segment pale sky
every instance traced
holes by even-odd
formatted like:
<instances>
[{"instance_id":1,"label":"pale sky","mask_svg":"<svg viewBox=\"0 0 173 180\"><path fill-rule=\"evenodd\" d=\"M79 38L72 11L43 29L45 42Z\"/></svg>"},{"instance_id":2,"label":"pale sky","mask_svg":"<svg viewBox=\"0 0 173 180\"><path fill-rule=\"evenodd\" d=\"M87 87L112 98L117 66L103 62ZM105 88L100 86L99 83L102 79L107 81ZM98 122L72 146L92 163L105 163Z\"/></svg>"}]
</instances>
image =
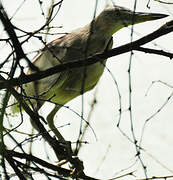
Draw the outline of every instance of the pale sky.
<instances>
[{"instance_id":1,"label":"pale sky","mask_svg":"<svg viewBox=\"0 0 173 180\"><path fill-rule=\"evenodd\" d=\"M79 155L84 164L86 174L97 178L106 179L115 177L128 172L135 171L136 177L130 176L121 178L124 180L132 180L144 177L143 170L139 161L136 164L135 147L119 130L116 126L118 119L118 113L119 107L117 90L114 82L109 73L105 70L104 74L101 79L97 87L97 104L94 110L91 121L91 125L97 137L97 141L91 129L88 129L85 140L90 143L83 146ZM145 95L152 82L160 80L173 86L173 62L167 58L155 55L134 52L132 63L132 108L134 129L137 140L140 140L143 125L147 119L163 105L172 92L172 89L160 83L155 83L150 89L146 97ZM149 177L173 174L173 147L172 132L173 126L172 115L173 103L171 99L163 109L149 121L146 127L143 138L142 145L146 152L141 151L143 161L147 168ZM69 32L90 22L92 19L94 11L95 1L91 0L87 0L83 1L79 0L64 0L63 4L60 11L51 25L64 27L56 29L50 32ZM126 53L109 59L107 65L117 82L120 90L122 101L122 111L121 128L131 139L132 135L130 128L129 112L127 110L129 104L128 71L130 54ZM157 29L163 24L172 19L173 5L167 5L151 0L150 9L146 8L147 0L138 0L136 11L152 12L170 14L170 17L152 22L145 23L135 26L134 39L137 39ZM12 21L15 25L28 31L32 31L37 29L44 23L38 2L28 0L23 5L21 9L17 12ZM62 108L58 113L56 117L56 125L59 126L70 123L70 126L63 127L61 132L67 140L76 141L79 132L80 118L68 109ZM173 33L160 38L146 46L172 52ZM114 47L124 44L130 41L130 28L125 28L114 35ZM22 1L3 0L3 3L9 15L12 16ZM42 46L38 39L31 39L31 41L23 46L26 53L41 48ZM93 97L94 90L85 95L84 110L85 119L87 117ZM81 114L81 96L66 104L72 109ZM35 155L44 155L44 148L38 150L38 146L43 146L43 141L36 141L33 146ZM133 9L134 1L121 0L114 3L132 9ZM98 0L97 14L102 11L105 6L105 0ZM45 112L50 109L50 105L46 104L40 111L42 115L46 117ZM0 58L5 57L8 50L1 45L2 52ZM60 36L49 36L48 41L55 39ZM44 2L43 7L45 12L49 4ZM24 131L27 123L19 129ZM54 162L54 156L51 156L51 161ZM147 153L151 154L156 160L151 157ZM32 53L29 57L34 57ZM49 146L45 147L48 151ZM51 151L47 153L51 155Z\"/></svg>"}]
</instances>

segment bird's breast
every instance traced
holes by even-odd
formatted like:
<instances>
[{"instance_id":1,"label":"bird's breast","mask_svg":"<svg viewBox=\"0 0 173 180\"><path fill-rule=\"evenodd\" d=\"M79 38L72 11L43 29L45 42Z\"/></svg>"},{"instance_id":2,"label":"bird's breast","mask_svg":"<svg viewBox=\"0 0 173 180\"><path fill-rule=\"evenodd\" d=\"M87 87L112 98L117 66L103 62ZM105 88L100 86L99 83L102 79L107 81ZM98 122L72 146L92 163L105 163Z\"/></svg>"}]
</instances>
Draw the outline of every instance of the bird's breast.
<instances>
[{"instance_id":1,"label":"bird's breast","mask_svg":"<svg viewBox=\"0 0 173 180\"><path fill-rule=\"evenodd\" d=\"M65 82L64 87L65 87L64 90L67 91L76 91L80 93L82 91L86 92L87 91L91 89L96 85L100 78L103 73L104 69L104 66L105 62L99 62L92 65L86 66L87 67L76 68L68 72L67 73L68 78L67 79Z\"/></svg>"}]
</instances>

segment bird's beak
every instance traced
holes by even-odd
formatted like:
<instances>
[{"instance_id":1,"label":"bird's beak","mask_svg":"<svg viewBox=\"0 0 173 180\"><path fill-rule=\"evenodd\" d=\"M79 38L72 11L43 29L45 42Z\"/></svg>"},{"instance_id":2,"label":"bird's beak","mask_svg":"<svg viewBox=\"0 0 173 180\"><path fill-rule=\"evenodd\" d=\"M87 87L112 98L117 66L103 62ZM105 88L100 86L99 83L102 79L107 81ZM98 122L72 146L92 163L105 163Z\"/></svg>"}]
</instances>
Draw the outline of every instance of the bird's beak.
<instances>
[{"instance_id":1,"label":"bird's beak","mask_svg":"<svg viewBox=\"0 0 173 180\"><path fill-rule=\"evenodd\" d=\"M133 18L132 18L134 23L133 24L141 23L144 22L148 21L155 20L167 17L169 15L164 14L154 13L148 13L136 12L133 14Z\"/></svg>"}]
</instances>

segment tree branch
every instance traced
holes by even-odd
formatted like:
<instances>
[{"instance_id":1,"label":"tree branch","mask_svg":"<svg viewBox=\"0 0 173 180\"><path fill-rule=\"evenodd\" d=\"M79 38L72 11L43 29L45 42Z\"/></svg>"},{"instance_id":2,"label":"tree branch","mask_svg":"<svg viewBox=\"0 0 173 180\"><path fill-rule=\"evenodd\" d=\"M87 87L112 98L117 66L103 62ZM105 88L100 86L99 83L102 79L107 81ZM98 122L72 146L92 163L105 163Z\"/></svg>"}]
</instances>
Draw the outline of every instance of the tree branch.
<instances>
[{"instance_id":1,"label":"tree branch","mask_svg":"<svg viewBox=\"0 0 173 180\"><path fill-rule=\"evenodd\" d=\"M9 150L5 149L7 150L4 150L4 154L6 157L10 157L13 158L11 157L15 158L14 157L18 158L23 159L34 162L38 164L39 164L44 167L52 170L58 172L59 175L62 175L66 177L70 177L74 176L72 170L70 170L60 167L57 166L49 163L43 160L32 155L31 155L24 153L20 153L15 151ZM79 175L78 178L81 178L87 180L97 180L97 179L87 176L83 173Z\"/></svg>"},{"instance_id":2,"label":"tree branch","mask_svg":"<svg viewBox=\"0 0 173 180\"><path fill-rule=\"evenodd\" d=\"M10 87L9 89L10 93L14 96L21 105L25 111L32 119L36 125L38 129L40 134L42 134L43 137L49 144L53 149L56 155L59 160L69 157L65 149L63 144L55 139L56 138L52 138L43 125L40 121L40 117L39 116L36 112L32 111L32 110L23 99L21 96L14 88ZM4 78L0 76L0 80L3 80Z\"/></svg>"},{"instance_id":3,"label":"tree branch","mask_svg":"<svg viewBox=\"0 0 173 180\"><path fill-rule=\"evenodd\" d=\"M143 52L152 54L161 55L167 57L171 59L173 58L173 53L166 52L162 50L150 49L151 48L137 47L139 48L135 48L134 50Z\"/></svg>"},{"instance_id":4,"label":"tree branch","mask_svg":"<svg viewBox=\"0 0 173 180\"><path fill-rule=\"evenodd\" d=\"M0 19L8 35L9 36L15 50L16 56L16 60L17 60L15 64L15 67L13 71L14 71L17 66L18 63L20 59L24 58L25 59L26 59L31 69L39 71L38 70L38 68L32 64L28 58L26 56L21 46L21 44L18 39L14 30L14 27L11 22L7 15L7 14L4 9L1 2L0 3Z\"/></svg>"},{"instance_id":5,"label":"tree branch","mask_svg":"<svg viewBox=\"0 0 173 180\"><path fill-rule=\"evenodd\" d=\"M40 134L42 134L43 138L47 141L54 151L56 155L59 160L66 159L71 163L74 168L76 168L76 170L81 169L81 175L83 172L83 165L80 160L76 157L73 157L73 154L70 154L67 149L64 145L63 142L61 142L50 136L50 135L47 131L43 125L40 121L40 117L37 113L37 112L32 111L32 110L23 99L22 97L14 88L10 87L8 88L10 92L17 100L21 105L25 111L30 117L34 122L38 129ZM3 80L4 78L0 76L0 80Z\"/></svg>"},{"instance_id":6,"label":"tree branch","mask_svg":"<svg viewBox=\"0 0 173 180\"><path fill-rule=\"evenodd\" d=\"M27 180L26 179L25 177L19 169L14 162L13 158L10 157L12 156L5 156L6 159L11 166L18 177L23 180Z\"/></svg>"},{"instance_id":7,"label":"tree branch","mask_svg":"<svg viewBox=\"0 0 173 180\"><path fill-rule=\"evenodd\" d=\"M7 87L12 87L20 85L34 81L39 80L46 77L50 76L56 73L70 69L79 67L93 64L113 56L115 56L128 52L132 50L137 50L141 46L152 41L152 40L156 39L173 31L173 20L169 22L160 27L159 29L147 35L140 39L135 41L121 46L108 51L101 54L98 54L92 57L86 59L80 60L74 60L74 61L58 65L55 66L46 70L31 74L18 77L19 78L14 78L10 80L0 81L0 89L9 88ZM172 56L172 54L170 54L170 59Z\"/></svg>"},{"instance_id":8,"label":"tree branch","mask_svg":"<svg viewBox=\"0 0 173 180\"><path fill-rule=\"evenodd\" d=\"M104 54L99 54L92 57L84 60L78 60L71 62L70 62L55 66L44 71L39 71L39 72L28 75L22 76L18 78L14 78L10 80L5 80L7 81L0 82L0 89L7 88L10 86L15 86L24 84L29 82L38 80L49 76L62 71L66 70L67 68L70 69L93 64L99 61L101 61L110 57L115 56L120 54L125 53L132 50L144 50L144 48L139 48L140 46L145 44L159 37L167 34L173 31L173 21L171 21L162 26L157 30L150 34L145 36L142 38L133 42L113 49L103 53ZM172 58L172 54L171 53L169 57Z\"/></svg>"}]
</instances>

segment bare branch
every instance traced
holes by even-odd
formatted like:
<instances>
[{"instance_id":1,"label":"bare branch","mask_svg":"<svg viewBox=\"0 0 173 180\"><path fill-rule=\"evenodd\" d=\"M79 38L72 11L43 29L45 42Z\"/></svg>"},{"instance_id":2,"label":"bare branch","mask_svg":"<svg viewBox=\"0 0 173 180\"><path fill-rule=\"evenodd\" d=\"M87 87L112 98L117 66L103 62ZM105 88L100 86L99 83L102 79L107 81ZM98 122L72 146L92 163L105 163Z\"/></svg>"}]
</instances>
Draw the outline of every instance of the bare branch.
<instances>
[{"instance_id":1,"label":"bare branch","mask_svg":"<svg viewBox=\"0 0 173 180\"><path fill-rule=\"evenodd\" d=\"M27 160L34 162L44 167L55 171L59 173L58 174L62 175L66 177L72 177L74 176L75 178L75 175L72 170L70 170L60 167L57 166L49 163L43 160L32 155L27 154L25 153L21 153L10 150L4 150L5 157L10 157L10 158L14 157ZM97 180L97 179L87 176L83 173L78 175L78 178L81 178L87 180Z\"/></svg>"},{"instance_id":2,"label":"bare branch","mask_svg":"<svg viewBox=\"0 0 173 180\"><path fill-rule=\"evenodd\" d=\"M173 53L168 52L161 50L151 49L149 48L139 47L134 50L139 51L152 54L161 55L167 57L171 59L173 58Z\"/></svg>"},{"instance_id":3,"label":"bare branch","mask_svg":"<svg viewBox=\"0 0 173 180\"><path fill-rule=\"evenodd\" d=\"M16 59L17 59L15 67L16 67L20 59L22 59L22 58L26 59L31 69L36 70L38 70L38 68L34 66L26 56L21 46L21 44L18 39L14 30L14 26L13 26L4 9L2 5L2 3L0 3L0 17L1 21L4 26L7 33L10 38L10 39L12 42L13 46L15 50L16 55ZM15 68L14 69L15 71Z\"/></svg>"},{"instance_id":4,"label":"bare branch","mask_svg":"<svg viewBox=\"0 0 173 180\"><path fill-rule=\"evenodd\" d=\"M80 60L74 60L74 61L58 65L55 66L44 71L39 71L39 72L28 75L21 76L17 78L12 78L14 79L8 80L0 81L0 89L9 88L7 87L12 87L20 85L34 81L39 80L46 77L50 76L56 73L70 69L88 65L90 65L108 58L111 57L115 56L128 52L132 50L136 50L140 49L141 50L145 50L142 48L138 48L141 46L152 41L152 40L156 39L173 31L173 20L169 22L160 27L159 29L150 34L145 36L142 38L131 43L126 44L121 46L105 52L101 54L98 54L92 57L86 59ZM172 58L172 53L171 54L170 52L169 57Z\"/></svg>"}]
</instances>

